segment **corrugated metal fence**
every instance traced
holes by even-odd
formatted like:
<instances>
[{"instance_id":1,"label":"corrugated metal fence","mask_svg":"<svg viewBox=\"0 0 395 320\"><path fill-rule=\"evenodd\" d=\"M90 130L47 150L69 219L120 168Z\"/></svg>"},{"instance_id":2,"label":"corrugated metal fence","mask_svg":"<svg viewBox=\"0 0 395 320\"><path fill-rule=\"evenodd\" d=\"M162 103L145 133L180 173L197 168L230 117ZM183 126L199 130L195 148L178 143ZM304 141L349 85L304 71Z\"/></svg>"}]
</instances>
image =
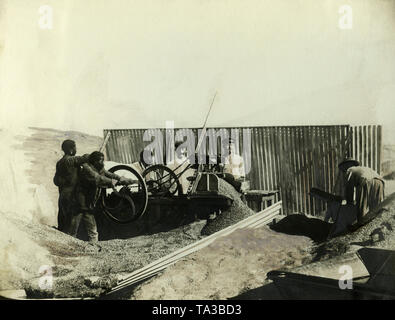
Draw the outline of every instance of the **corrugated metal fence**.
<instances>
[{"instance_id":1,"label":"corrugated metal fence","mask_svg":"<svg viewBox=\"0 0 395 320\"><path fill-rule=\"evenodd\" d=\"M241 155L251 154L250 169L246 178L250 181L251 189L270 190L280 190L279 200L283 200L283 209L285 214L296 212L301 212L319 216L326 209L324 202L316 200L308 195L311 188L316 187L333 193L336 183L339 179L337 165L341 160L350 155L359 160L362 165L370 166L377 171L381 171L382 126L357 126L341 125L339 126L290 126L274 127L212 128L211 133L228 133L230 137L236 140ZM151 142L143 140L144 133L149 136L154 136L158 133L158 129L128 129L124 130L104 130L104 136L111 132L110 137L106 146L107 159L122 163L132 163L139 160L139 153ZM164 144L166 139L166 129L160 129ZM198 129L192 129L195 137L195 145L198 140ZM161 150L161 159L167 151ZM175 132L186 133L174 128Z\"/></svg>"}]
</instances>

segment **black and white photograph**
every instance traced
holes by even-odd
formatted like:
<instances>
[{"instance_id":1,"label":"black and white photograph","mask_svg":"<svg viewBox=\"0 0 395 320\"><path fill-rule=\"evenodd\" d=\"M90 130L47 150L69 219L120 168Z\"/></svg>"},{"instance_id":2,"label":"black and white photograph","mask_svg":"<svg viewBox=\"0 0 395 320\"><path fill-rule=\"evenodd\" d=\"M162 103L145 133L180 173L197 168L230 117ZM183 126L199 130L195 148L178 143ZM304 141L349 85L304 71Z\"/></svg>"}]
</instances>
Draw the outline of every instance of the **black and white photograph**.
<instances>
[{"instance_id":1,"label":"black and white photograph","mask_svg":"<svg viewBox=\"0 0 395 320\"><path fill-rule=\"evenodd\" d=\"M150 301L143 309L147 317L171 316L178 318L209 316L251 318L246 301L281 300L395 300L395 0L0 0L0 300L71 301L89 300Z\"/></svg>"}]
</instances>

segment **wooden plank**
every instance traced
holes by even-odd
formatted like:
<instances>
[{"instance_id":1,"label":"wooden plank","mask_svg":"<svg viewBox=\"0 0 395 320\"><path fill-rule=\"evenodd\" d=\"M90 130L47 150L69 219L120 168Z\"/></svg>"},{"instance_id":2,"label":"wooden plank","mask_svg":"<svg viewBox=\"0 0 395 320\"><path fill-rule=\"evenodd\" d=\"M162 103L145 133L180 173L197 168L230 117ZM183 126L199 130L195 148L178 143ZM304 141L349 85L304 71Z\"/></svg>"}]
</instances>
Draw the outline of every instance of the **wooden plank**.
<instances>
[{"instance_id":1,"label":"wooden plank","mask_svg":"<svg viewBox=\"0 0 395 320\"><path fill-rule=\"evenodd\" d=\"M358 160L359 151L358 134L358 127L356 126L353 127L354 144L354 159Z\"/></svg>"},{"instance_id":2,"label":"wooden plank","mask_svg":"<svg viewBox=\"0 0 395 320\"><path fill-rule=\"evenodd\" d=\"M354 145L353 128L351 126L347 129L349 129L350 142L349 147L350 145L350 157L354 158Z\"/></svg>"},{"instance_id":3,"label":"wooden plank","mask_svg":"<svg viewBox=\"0 0 395 320\"><path fill-rule=\"evenodd\" d=\"M104 133L104 137L105 137L101 146L99 150L101 152L106 154L106 155L108 159L108 153L106 147L109 138L111 133L106 131L105 129Z\"/></svg>"},{"instance_id":4,"label":"wooden plank","mask_svg":"<svg viewBox=\"0 0 395 320\"><path fill-rule=\"evenodd\" d=\"M323 172L323 176L325 188L326 191L327 189L330 193L331 188L332 190L331 171L331 158L333 154L332 151L330 136L331 134L330 127L326 127L325 130L325 139L323 147L325 167ZM322 202L322 210L325 212L327 208L326 203Z\"/></svg>"},{"instance_id":5,"label":"wooden plank","mask_svg":"<svg viewBox=\"0 0 395 320\"><path fill-rule=\"evenodd\" d=\"M290 167L289 163L290 159L289 149L288 142L288 127L283 127L283 132L282 136L283 146L282 152L283 154L283 167L284 173L283 171L284 187L285 191L287 200L287 209L288 214L293 213L292 205L291 190L293 182L292 176L289 169Z\"/></svg>"},{"instance_id":6,"label":"wooden plank","mask_svg":"<svg viewBox=\"0 0 395 320\"><path fill-rule=\"evenodd\" d=\"M123 140L122 130L118 130L117 133L118 133L117 138L118 146L119 146L118 150L120 157L121 161L119 162L124 163L125 163L124 149L124 145Z\"/></svg>"},{"instance_id":7,"label":"wooden plank","mask_svg":"<svg viewBox=\"0 0 395 320\"><path fill-rule=\"evenodd\" d=\"M122 134L122 130L118 129L117 132L117 149L120 159L119 163L125 163L123 152L124 151L123 148Z\"/></svg>"},{"instance_id":8,"label":"wooden plank","mask_svg":"<svg viewBox=\"0 0 395 320\"><path fill-rule=\"evenodd\" d=\"M283 182L284 184L283 175L283 162L282 141L282 136L281 127L276 127L275 129L277 141L276 146L275 144L277 158L278 160L278 171L277 173L279 177L279 188L281 196L281 198L284 204L283 207L285 214L289 214L286 205L286 200L287 202L286 196L284 191L284 187Z\"/></svg>"},{"instance_id":9,"label":"wooden plank","mask_svg":"<svg viewBox=\"0 0 395 320\"><path fill-rule=\"evenodd\" d=\"M130 139L128 131L124 129L123 131L124 149L125 160L127 164L131 164L132 163L131 159L132 159L131 155L132 151L132 146L130 142Z\"/></svg>"},{"instance_id":10,"label":"wooden plank","mask_svg":"<svg viewBox=\"0 0 395 320\"><path fill-rule=\"evenodd\" d=\"M113 130L110 138L112 142L112 146L114 154L114 159L113 157L112 161L119 162L120 162L120 159L118 154L117 137L117 131Z\"/></svg>"},{"instance_id":11,"label":"wooden plank","mask_svg":"<svg viewBox=\"0 0 395 320\"><path fill-rule=\"evenodd\" d=\"M263 155L263 159L265 168L264 175L265 173L265 178L266 190L269 190L273 188L271 180L272 180L270 168L270 164L269 162L270 156L268 152L269 151L268 146L268 135L266 130L261 130L262 149Z\"/></svg>"},{"instance_id":12,"label":"wooden plank","mask_svg":"<svg viewBox=\"0 0 395 320\"><path fill-rule=\"evenodd\" d=\"M130 130L127 131L128 137L130 148L130 162L132 163L136 162L136 156L137 151L134 145L134 142L132 136L132 131ZM138 158L139 158L139 154L137 157Z\"/></svg>"},{"instance_id":13,"label":"wooden plank","mask_svg":"<svg viewBox=\"0 0 395 320\"><path fill-rule=\"evenodd\" d=\"M325 175L327 186L329 193L333 189L334 181L332 164L334 155L332 143L332 134L331 127L328 127L327 130L326 147L327 151L326 164L326 170ZM326 211L326 203L324 207Z\"/></svg>"},{"instance_id":14,"label":"wooden plank","mask_svg":"<svg viewBox=\"0 0 395 320\"><path fill-rule=\"evenodd\" d=\"M314 187L315 174L315 170L314 151L313 137L314 137L313 127L309 125L309 137L307 141L308 141L310 161L310 174L309 178L310 182L310 186L309 190ZM308 197L310 198L311 212L311 214L315 216L316 215L315 204L316 200L312 197Z\"/></svg>"},{"instance_id":15,"label":"wooden plank","mask_svg":"<svg viewBox=\"0 0 395 320\"><path fill-rule=\"evenodd\" d=\"M123 163L127 164L128 163L129 163L128 157L127 155L129 151L130 153L129 147L127 143L127 137L125 133L125 130L121 130L121 135L122 139L121 141L122 147L122 153Z\"/></svg>"},{"instance_id":16,"label":"wooden plank","mask_svg":"<svg viewBox=\"0 0 395 320\"><path fill-rule=\"evenodd\" d=\"M295 173L295 177L297 186L297 190L296 197L297 197L298 209L297 207L298 212L303 212L303 188L301 176L300 172L301 164L301 159L299 143L300 137L300 129L299 127L295 127L294 134L294 143L296 162Z\"/></svg>"},{"instance_id":17,"label":"wooden plank","mask_svg":"<svg viewBox=\"0 0 395 320\"><path fill-rule=\"evenodd\" d=\"M277 135L276 133L278 143L277 148L277 157L279 165L278 168L278 172L280 189L281 197L283 201L284 205L283 204L283 209L286 214L290 214L289 213L287 209L287 200L285 192L284 183L283 172L284 174L283 167L283 154L282 133L282 127L281 127L276 128Z\"/></svg>"},{"instance_id":18,"label":"wooden plank","mask_svg":"<svg viewBox=\"0 0 395 320\"><path fill-rule=\"evenodd\" d=\"M381 174L381 170L382 152L382 127L383 126L379 125L377 127L377 165L378 173Z\"/></svg>"},{"instance_id":19,"label":"wooden plank","mask_svg":"<svg viewBox=\"0 0 395 320\"><path fill-rule=\"evenodd\" d=\"M271 159L273 171L273 175L274 183L275 188L273 189L279 190L279 183L278 170L278 166L276 150L275 145L277 142L275 134L275 131L273 127L270 127L269 130L270 130L269 135L270 133L270 139L271 155Z\"/></svg>"},{"instance_id":20,"label":"wooden plank","mask_svg":"<svg viewBox=\"0 0 395 320\"><path fill-rule=\"evenodd\" d=\"M264 144L265 142L265 152L267 165L268 171L267 169L268 175L269 186L268 189L272 190L276 189L274 188L273 169L271 161L272 157L271 157L270 138L270 133L268 129L264 130L265 139Z\"/></svg>"},{"instance_id":21,"label":"wooden plank","mask_svg":"<svg viewBox=\"0 0 395 320\"><path fill-rule=\"evenodd\" d=\"M344 159L346 156L344 146L345 137L344 136L343 128L342 126L338 126L340 135L340 143L339 141L340 145L341 155L341 159Z\"/></svg>"},{"instance_id":22,"label":"wooden plank","mask_svg":"<svg viewBox=\"0 0 395 320\"><path fill-rule=\"evenodd\" d=\"M320 144L318 152L319 152L319 185L321 185L325 190L329 190L327 188L326 182L327 156L328 154L326 148L327 137L326 134L327 127L325 126L324 126L320 128L321 135L320 133ZM322 212L324 208L323 205L324 203L320 201L316 201L319 203L319 207L320 213Z\"/></svg>"},{"instance_id":23,"label":"wooden plank","mask_svg":"<svg viewBox=\"0 0 395 320\"><path fill-rule=\"evenodd\" d=\"M298 171L298 162L296 146L296 141L297 127L295 126L296 127L292 127L291 134L291 143L290 141L293 157L293 170L291 170L294 177L295 186L294 188L294 192L293 196L294 196L295 211L298 212L300 208L299 201L300 188L299 183L297 171Z\"/></svg>"},{"instance_id":24,"label":"wooden plank","mask_svg":"<svg viewBox=\"0 0 395 320\"><path fill-rule=\"evenodd\" d=\"M289 207L290 203L289 202L289 197L288 190L289 182L287 174L287 166L286 161L287 163L286 144L286 128L284 127L280 127L280 133L281 131L280 137L280 141L281 169L282 191L284 199L283 201L284 203L283 207L285 211L288 215L289 213L290 215L291 211Z\"/></svg>"},{"instance_id":25,"label":"wooden plank","mask_svg":"<svg viewBox=\"0 0 395 320\"><path fill-rule=\"evenodd\" d=\"M331 174L331 163L332 149L330 141L330 127L327 127L325 131L325 140L323 148L324 152L325 161L324 178L324 182L326 190L330 191L332 187Z\"/></svg>"},{"instance_id":26,"label":"wooden plank","mask_svg":"<svg viewBox=\"0 0 395 320\"><path fill-rule=\"evenodd\" d=\"M273 161L275 165L274 169L274 173L276 181L276 189L280 191L279 193L279 197L282 201L282 194L280 190L281 186L280 175L279 161L279 157L278 144L279 138L277 134L277 128L273 127L271 127L271 142L272 149Z\"/></svg>"},{"instance_id":27,"label":"wooden plank","mask_svg":"<svg viewBox=\"0 0 395 320\"><path fill-rule=\"evenodd\" d=\"M375 124L372 128L372 164L372 168L376 171L378 172L377 161L377 127Z\"/></svg>"},{"instance_id":28,"label":"wooden plank","mask_svg":"<svg viewBox=\"0 0 395 320\"><path fill-rule=\"evenodd\" d=\"M266 182L265 179L265 170L263 158L264 156L263 152L263 148L262 146L263 144L261 132L263 130L258 130L257 133L257 152L258 156L259 172L258 171L259 179L259 189L264 191Z\"/></svg>"},{"instance_id":29,"label":"wooden plank","mask_svg":"<svg viewBox=\"0 0 395 320\"><path fill-rule=\"evenodd\" d=\"M319 179L319 172L318 172L320 164L319 163L319 156L317 148L319 145L319 128L317 127L310 127L311 140L312 160L312 182L311 186L316 187L318 183ZM313 205L314 215L316 215L318 211L318 201L313 200Z\"/></svg>"},{"instance_id":30,"label":"wooden plank","mask_svg":"<svg viewBox=\"0 0 395 320\"><path fill-rule=\"evenodd\" d=\"M364 165L363 158L363 133L362 126L359 126L358 129L358 135L359 149L358 160L360 161L361 165Z\"/></svg>"},{"instance_id":31,"label":"wooden plank","mask_svg":"<svg viewBox=\"0 0 395 320\"><path fill-rule=\"evenodd\" d=\"M279 202L262 211L235 224L219 231L198 241L178 250L147 265L133 272L127 276L114 287L109 293L112 293L135 283L148 276L154 275L168 266L176 262L182 258L207 246L217 239L230 234L236 230L242 228L249 228L250 225L254 225L258 221L264 219L271 218L273 214L280 211L283 203Z\"/></svg>"},{"instance_id":32,"label":"wooden plank","mask_svg":"<svg viewBox=\"0 0 395 320\"><path fill-rule=\"evenodd\" d=\"M148 143L144 142L143 139L144 134L145 130L140 130L135 133L135 145L134 143L133 148L135 151L135 156L134 154L135 160L135 161L139 161L140 159L140 154L145 148Z\"/></svg>"},{"instance_id":33,"label":"wooden plank","mask_svg":"<svg viewBox=\"0 0 395 320\"><path fill-rule=\"evenodd\" d=\"M367 148L368 150L367 135L367 127L365 126L363 126L363 160L364 166L367 166L368 164L368 160L367 153L368 155Z\"/></svg>"},{"instance_id":34,"label":"wooden plank","mask_svg":"<svg viewBox=\"0 0 395 320\"><path fill-rule=\"evenodd\" d=\"M322 188L325 188L325 181L323 172L325 172L325 163L324 144L325 140L324 139L325 134L324 133L325 128L322 126L318 127L317 126L318 138L318 145L315 146L316 154L317 157L316 162L317 171L316 184ZM323 201L316 201L317 215L320 214L323 209L322 205Z\"/></svg>"},{"instance_id":35,"label":"wooden plank","mask_svg":"<svg viewBox=\"0 0 395 320\"><path fill-rule=\"evenodd\" d=\"M296 143L296 149L298 161L298 172L297 178L299 182L299 212L306 212L305 192L303 176L300 170L303 164L303 159L301 147L302 131L303 130L299 127L297 128Z\"/></svg>"},{"instance_id":36,"label":"wooden plank","mask_svg":"<svg viewBox=\"0 0 395 320\"><path fill-rule=\"evenodd\" d=\"M286 143L285 147L285 151L287 155L286 160L286 166L287 170L286 175L287 173L287 178L289 182L288 186L289 208L292 213L295 213L296 210L294 193L295 185L295 181L293 171L294 166L293 151L291 145L291 127L287 127L286 130L285 143Z\"/></svg>"},{"instance_id":37,"label":"wooden plank","mask_svg":"<svg viewBox=\"0 0 395 320\"><path fill-rule=\"evenodd\" d=\"M320 143L318 147L318 152L319 156L318 163L320 164L318 170L319 168L319 184L318 184L322 189L327 190L326 177L325 178L327 168L327 164L326 160L327 160L325 132L325 128L323 126L321 129L320 127L321 135L321 139ZM318 209L320 213L324 210L322 201L317 201L318 205Z\"/></svg>"},{"instance_id":38,"label":"wooden plank","mask_svg":"<svg viewBox=\"0 0 395 320\"><path fill-rule=\"evenodd\" d=\"M367 139L368 137L367 144L367 149L368 167L372 168L372 136L371 125L367 126Z\"/></svg>"},{"instance_id":39,"label":"wooden plank","mask_svg":"<svg viewBox=\"0 0 395 320\"><path fill-rule=\"evenodd\" d=\"M308 191L307 172L307 152L305 148L304 135L305 137L305 128L301 126L300 131L300 149L302 160L301 168L305 168L301 171L301 176L303 183L303 191L304 209L303 213L308 213L309 209L308 208L309 198L308 200L308 195L309 189Z\"/></svg>"},{"instance_id":40,"label":"wooden plank","mask_svg":"<svg viewBox=\"0 0 395 320\"><path fill-rule=\"evenodd\" d=\"M257 132L258 128L254 128L252 129L251 142L251 171L249 175L250 185L251 189L259 189L259 175L258 177L259 165L257 159L258 155L256 154L258 153L257 148Z\"/></svg>"},{"instance_id":41,"label":"wooden plank","mask_svg":"<svg viewBox=\"0 0 395 320\"><path fill-rule=\"evenodd\" d=\"M305 172L306 188L305 193L306 191L306 195L308 195L309 190L311 189L310 178L310 167L309 169L308 164L310 161L310 153L308 141L309 137L309 133L308 128L306 125L303 129L303 151L305 155ZM310 198L312 197L307 196L307 207L306 208L308 214L312 214L311 203Z\"/></svg>"},{"instance_id":42,"label":"wooden plank","mask_svg":"<svg viewBox=\"0 0 395 320\"><path fill-rule=\"evenodd\" d=\"M111 140L112 131L110 130L107 132L111 132L111 134L107 143L107 147L106 148L108 157L106 159L111 161L115 161L113 160L115 156L114 151L114 147L112 139Z\"/></svg>"}]
</instances>

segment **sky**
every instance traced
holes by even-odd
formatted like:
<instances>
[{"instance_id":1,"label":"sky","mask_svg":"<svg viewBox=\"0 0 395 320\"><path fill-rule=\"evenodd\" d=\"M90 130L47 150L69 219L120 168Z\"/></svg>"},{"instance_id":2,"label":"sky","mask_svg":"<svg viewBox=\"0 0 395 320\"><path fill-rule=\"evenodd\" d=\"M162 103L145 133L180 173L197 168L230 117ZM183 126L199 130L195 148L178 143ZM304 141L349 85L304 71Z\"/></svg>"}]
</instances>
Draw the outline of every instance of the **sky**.
<instances>
[{"instance_id":1,"label":"sky","mask_svg":"<svg viewBox=\"0 0 395 320\"><path fill-rule=\"evenodd\" d=\"M395 1L391 0L184 0L83 0L0 0L0 128L14 128L30 126L79 131L102 136L103 129L144 128L164 127L167 120L173 120L176 127L201 127L216 91L217 95L208 120L208 126L272 126L281 125L382 124L386 144L395 143ZM338 25L345 13L338 11L346 3L352 10L352 29L343 29ZM39 8L47 4L52 10L52 29L43 28L43 14Z\"/></svg>"}]
</instances>

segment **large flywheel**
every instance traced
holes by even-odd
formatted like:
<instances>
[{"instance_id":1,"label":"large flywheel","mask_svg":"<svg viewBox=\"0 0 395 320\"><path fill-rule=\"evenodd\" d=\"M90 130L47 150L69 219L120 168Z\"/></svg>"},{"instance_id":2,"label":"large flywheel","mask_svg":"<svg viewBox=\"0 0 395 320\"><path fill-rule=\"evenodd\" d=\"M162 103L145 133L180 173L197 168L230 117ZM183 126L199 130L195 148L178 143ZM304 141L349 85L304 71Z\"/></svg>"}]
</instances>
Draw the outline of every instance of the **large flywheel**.
<instances>
[{"instance_id":1,"label":"large flywheel","mask_svg":"<svg viewBox=\"0 0 395 320\"><path fill-rule=\"evenodd\" d=\"M164 165L159 164L153 165L144 170L142 174L143 177L147 186L148 194L155 196L172 196L178 193L178 195L182 195L183 191L177 175L171 169Z\"/></svg>"},{"instance_id":2,"label":"large flywheel","mask_svg":"<svg viewBox=\"0 0 395 320\"><path fill-rule=\"evenodd\" d=\"M117 165L108 170L117 175L139 181L137 183L125 186L116 186L114 190L108 189L104 192L102 192L102 204L104 213L113 221L117 223L124 224L132 222L142 217L146 211L148 200L148 196L147 187L144 179L136 170L129 166L125 165Z\"/></svg>"}]
</instances>

